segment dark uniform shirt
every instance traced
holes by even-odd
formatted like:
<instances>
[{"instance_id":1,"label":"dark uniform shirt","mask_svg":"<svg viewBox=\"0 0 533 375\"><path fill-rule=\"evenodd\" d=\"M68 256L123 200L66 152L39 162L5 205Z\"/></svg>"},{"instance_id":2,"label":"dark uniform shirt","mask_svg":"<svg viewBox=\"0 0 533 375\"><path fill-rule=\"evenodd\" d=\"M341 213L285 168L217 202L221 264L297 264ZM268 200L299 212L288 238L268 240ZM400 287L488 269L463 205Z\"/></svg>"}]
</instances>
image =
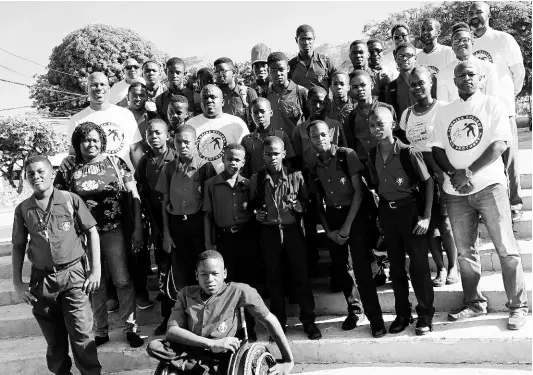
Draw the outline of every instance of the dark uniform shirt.
<instances>
[{"instance_id":1,"label":"dark uniform shirt","mask_svg":"<svg viewBox=\"0 0 533 375\"><path fill-rule=\"evenodd\" d=\"M303 174L299 171L291 171L289 178L287 168L283 167L282 172L276 185L267 171L264 182L265 186L265 197L263 197L267 213L267 221L262 223L268 225L277 225L281 223L285 225L292 224L296 222L295 214L292 208L291 200L297 200L302 203L308 201L308 193L304 183ZM254 174L250 180L250 201L258 200L259 188L257 179L259 174ZM293 180L293 184L290 183L289 179Z\"/></svg>"},{"instance_id":2,"label":"dark uniform shirt","mask_svg":"<svg viewBox=\"0 0 533 375\"><path fill-rule=\"evenodd\" d=\"M80 197L71 192L74 214L70 214L66 199L61 191L55 188L50 199L50 213L45 212L37 203L34 195L26 199L17 206L15 210L12 231L12 242L14 246L26 246L30 234L29 245L27 249L28 258L35 268L43 269L69 263L79 258L85 254L85 250L82 244L80 236L76 231L76 224L80 231L85 232L96 225L96 221L90 213Z\"/></svg>"},{"instance_id":3,"label":"dark uniform shirt","mask_svg":"<svg viewBox=\"0 0 533 375\"><path fill-rule=\"evenodd\" d=\"M399 140L395 138L395 142L393 146L393 150L389 155L385 162L378 147L376 151L376 161L374 166L369 161L369 167L372 184L378 184L378 195L388 201L396 201L407 198L412 195L416 187L416 183L412 182L403 168L400 158L400 149L409 147L411 163L415 172L418 176L420 181L425 181L430 177L421 152L404 144Z\"/></svg>"},{"instance_id":4,"label":"dark uniform shirt","mask_svg":"<svg viewBox=\"0 0 533 375\"><path fill-rule=\"evenodd\" d=\"M224 102L222 109L223 112L232 115L236 116L242 119L248 126L249 130L254 128L255 126L252 121L250 115L249 110L251 102L258 97L256 91L248 87L236 84L234 88L227 91L222 89ZM246 90L246 103L243 99L243 96L241 96L241 89L242 91Z\"/></svg>"},{"instance_id":5,"label":"dark uniform shirt","mask_svg":"<svg viewBox=\"0 0 533 375\"><path fill-rule=\"evenodd\" d=\"M230 282L223 286L220 292L204 301L200 285L188 286L184 287L178 294L177 299L171 314L168 325L170 327L177 325L201 337L216 339L235 336L240 324L240 317L239 310L242 306L253 317L259 320L266 319L270 312L255 289L246 284Z\"/></svg>"},{"instance_id":6,"label":"dark uniform shirt","mask_svg":"<svg viewBox=\"0 0 533 375\"><path fill-rule=\"evenodd\" d=\"M284 132L280 130L274 130L270 125L266 130L266 132L260 132L256 129L253 133L248 134L242 138L241 145L246 149L246 163L241 172L244 177L249 178L254 174L257 173L260 168L264 166L264 162L262 154L262 145L265 138L269 136L276 136L282 139L284 143L286 154L285 159L292 159L295 155L289 136Z\"/></svg>"},{"instance_id":7,"label":"dark uniform shirt","mask_svg":"<svg viewBox=\"0 0 533 375\"><path fill-rule=\"evenodd\" d=\"M378 98L379 101L385 102L386 98L386 92L388 85L391 81L390 74L383 70L377 70L371 69L368 65L366 67L360 70L366 71L370 76L372 80L373 84L372 90L371 92L372 96ZM353 78L353 73L355 70L350 60L344 62L339 69L348 75L350 80Z\"/></svg>"},{"instance_id":8,"label":"dark uniform shirt","mask_svg":"<svg viewBox=\"0 0 533 375\"><path fill-rule=\"evenodd\" d=\"M267 96L267 91L271 81L269 77L265 80L265 84L264 85L260 85L256 82L254 82L249 86L256 92L258 97L261 97L266 98Z\"/></svg>"},{"instance_id":9,"label":"dark uniform shirt","mask_svg":"<svg viewBox=\"0 0 533 375\"><path fill-rule=\"evenodd\" d=\"M293 148L297 156L301 158L303 163L302 167L309 167L315 163L317 159L317 153L311 143L307 130L310 120L308 120L299 125L294 129L291 140L293 145ZM341 123L326 117L324 120L328 125L330 129L335 129L332 139L332 143L342 147L346 147L347 143Z\"/></svg>"},{"instance_id":10,"label":"dark uniform shirt","mask_svg":"<svg viewBox=\"0 0 533 375\"><path fill-rule=\"evenodd\" d=\"M206 179L216 175L214 168L211 163L195 154L190 164L186 165L177 158L164 166L161 172L157 183L155 189L161 193L169 195L169 203L166 209L170 214L177 215L191 215L201 210L203 202L203 183L200 178L200 168L206 168ZM168 168L172 168L173 172L170 181L168 180L166 170Z\"/></svg>"},{"instance_id":11,"label":"dark uniform shirt","mask_svg":"<svg viewBox=\"0 0 533 375\"><path fill-rule=\"evenodd\" d=\"M293 129L299 124L304 121L305 113L307 106L307 89L294 83L293 81L289 81L288 87L279 94L274 90L272 85L270 85L267 91L267 98L270 102L273 113L270 126L275 130L281 130L288 134L292 134Z\"/></svg>"},{"instance_id":12,"label":"dark uniform shirt","mask_svg":"<svg viewBox=\"0 0 533 375\"><path fill-rule=\"evenodd\" d=\"M347 101L339 105L336 104L334 99L331 100L326 110L326 116L333 120L340 122L344 130L345 126L346 126L349 115L355 107L356 103L352 98L348 96Z\"/></svg>"},{"instance_id":13,"label":"dark uniform shirt","mask_svg":"<svg viewBox=\"0 0 533 375\"><path fill-rule=\"evenodd\" d=\"M234 186L230 186L223 172L205 182L203 211L209 212L213 212L215 224L220 228L228 228L246 223L252 218L253 214L249 206L249 180L239 175Z\"/></svg>"},{"instance_id":14,"label":"dark uniform shirt","mask_svg":"<svg viewBox=\"0 0 533 375\"><path fill-rule=\"evenodd\" d=\"M346 158L348 169L350 176L346 176L337 160L337 153L338 147L335 145L331 145L331 158L325 163L318 159L315 164L316 168L316 173L323 187L326 194L325 200L327 206L350 206L353 199L354 191L351 180L351 177L362 171L364 167L357 157L356 153L352 149L346 148ZM311 180L310 187L312 193L317 194L319 190Z\"/></svg>"},{"instance_id":15,"label":"dark uniform shirt","mask_svg":"<svg viewBox=\"0 0 533 375\"><path fill-rule=\"evenodd\" d=\"M148 101L155 102L157 97L164 93L167 89L166 85L160 82L153 88L155 89L151 90L150 91L147 87L147 93Z\"/></svg>"},{"instance_id":16,"label":"dark uniform shirt","mask_svg":"<svg viewBox=\"0 0 533 375\"><path fill-rule=\"evenodd\" d=\"M335 73L336 69L330 59L325 55L315 52L314 52L311 58L309 66L306 66L305 62L301 59L299 54L289 61L289 79L293 80L295 83L308 89L314 86L322 86L328 93L333 73Z\"/></svg>"},{"instance_id":17,"label":"dark uniform shirt","mask_svg":"<svg viewBox=\"0 0 533 375\"><path fill-rule=\"evenodd\" d=\"M182 89L175 93L170 91L170 88L155 98L156 107L158 116L162 118L169 125L169 121L167 113L170 101L171 95L181 95L187 98L188 104L188 112L194 112L194 102L193 93L188 87L184 86Z\"/></svg>"},{"instance_id":18,"label":"dark uniform shirt","mask_svg":"<svg viewBox=\"0 0 533 375\"><path fill-rule=\"evenodd\" d=\"M354 150L361 161L366 161L368 157L368 153L370 149L377 146L378 141L370 134L369 122L370 114L378 107L383 107L387 108L391 111L395 123L397 123L396 114L394 109L391 105L377 101L375 98L373 101L370 110L367 115L357 104L349 117L348 122L345 128L345 133L348 145L348 146Z\"/></svg>"}]
</instances>

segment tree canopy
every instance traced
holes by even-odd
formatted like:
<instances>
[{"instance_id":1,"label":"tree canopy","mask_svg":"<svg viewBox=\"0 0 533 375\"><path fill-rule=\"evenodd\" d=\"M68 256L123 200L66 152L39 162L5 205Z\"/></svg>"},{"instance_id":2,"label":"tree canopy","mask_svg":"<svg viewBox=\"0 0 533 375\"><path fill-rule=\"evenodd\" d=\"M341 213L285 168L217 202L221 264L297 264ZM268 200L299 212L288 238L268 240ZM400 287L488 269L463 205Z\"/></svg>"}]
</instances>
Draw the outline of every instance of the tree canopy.
<instances>
[{"instance_id":1,"label":"tree canopy","mask_svg":"<svg viewBox=\"0 0 533 375\"><path fill-rule=\"evenodd\" d=\"M372 21L364 26L363 31L367 36L385 41L391 37L390 30L393 25L399 22L404 22L409 26L416 45L421 48L420 35L421 21L426 18L434 18L440 21L442 31L438 41L445 45L451 46L451 38L450 31L452 25L458 22L466 22L466 16L472 1L451 1L447 2L425 4L418 8L406 9L400 12L389 14L388 18L382 21ZM490 2L491 10L490 27L509 33L514 37L521 49L526 70L526 76L523 89L520 95L531 95L532 76L531 72L532 64L532 41L531 37L532 15L532 4L528 1L514 1L510 2Z\"/></svg>"}]
</instances>

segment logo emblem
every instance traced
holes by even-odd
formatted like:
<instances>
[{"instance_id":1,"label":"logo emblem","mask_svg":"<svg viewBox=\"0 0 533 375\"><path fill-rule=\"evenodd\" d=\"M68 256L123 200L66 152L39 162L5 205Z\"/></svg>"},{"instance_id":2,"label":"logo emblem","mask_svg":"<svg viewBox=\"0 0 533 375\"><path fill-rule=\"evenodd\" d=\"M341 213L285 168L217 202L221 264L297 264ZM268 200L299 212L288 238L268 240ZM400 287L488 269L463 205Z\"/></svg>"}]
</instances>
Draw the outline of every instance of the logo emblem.
<instances>
[{"instance_id":1,"label":"logo emblem","mask_svg":"<svg viewBox=\"0 0 533 375\"><path fill-rule=\"evenodd\" d=\"M404 180L402 177L397 177L396 180L397 185L400 186L403 184Z\"/></svg>"},{"instance_id":2,"label":"logo emblem","mask_svg":"<svg viewBox=\"0 0 533 375\"><path fill-rule=\"evenodd\" d=\"M479 59L485 61L489 61L487 62L493 63L493 59L489 52L488 52L484 50L479 50L473 53L473 55Z\"/></svg>"},{"instance_id":3,"label":"logo emblem","mask_svg":"<svg viewBox=\"0 0 533 375\"><path fill-rule=\"evenodd\" d=\"M346 179L347 178L344 177L340 178L340 183L343 185L347 184L346 183Z\"/></svg>"},{"instance_id":4,"label":"logo emblem","mask_svg":"<svg viewBox=\"0 0 533 375\"><path fill-rule=\"evenodd\" d=\"M227 331L228 327L228 325L226 321L222 321L219 325L217 329L219 332L223 333Z\"/></svg>"},{"instance_id":5,"label":"logo emblem","mask_svg":"<svg viewBox=\"0 0 533 375\"><path fill-rule=\"evenodd\" d=\"M477 146L481 141L483 134L483 127L480 120L476 116L470 115L458 117L451 122L447 131L447 135L450 146L455 150L460 151L467 151Z\"/></svg>"},{"instance_id":6,"label":"logo emblem","mask_svg":"<svg viewBox=\"0 0 533 375\"><path fill-rule=\"evenodd\" d=\"M199 185L197 189L200 194L201 194L202 191L202 187Z\"/></svg>"},{"instance_id":7,"label":"logo emblem","mask_svg":"<svg viewBox=\"0 0 533 375\"><path fill-rule=\"evenodd\" d=\"M63 222L61 225L61 229L64 231L69 231L71 227L71 223L69 222Z\"/></svg>"},{"instance_id":8,"label":"logo emblem","mask_svg":"<svg viewBox=\"0 0 533 375\"><path fill-rule=\"evenodd\" d=\"M124 146L124 133L121 127L114 123L111 122L101 123L101 126L104 130L106 134L107 145L106 146L106 153L111 154L116 154L121 152Z\"/></svg>"},{"instance_id":9,"label":"logo emblem","mask_svg":"<svg viewBox=\"0 0 533 375\"><path fill-rule=\"evenodd\" d=\"M199 135L196 141L196 146L198 150L200 156L204 159L211 161L219 159L222 155L224 147L227 145L227 141L225 135L221 132L217 130L209 130Z\"/></svg>"},{"instance_id":10,"label":"logo emblem","mask_svg":"<svg viewBox=\"0 0 533 375\"><path fill-rule=\"evenodd\" d=\"M243 202L242 206L244 210L246 210L248 205L248 203L247 202Z\"/></svg>"}]
</instances>

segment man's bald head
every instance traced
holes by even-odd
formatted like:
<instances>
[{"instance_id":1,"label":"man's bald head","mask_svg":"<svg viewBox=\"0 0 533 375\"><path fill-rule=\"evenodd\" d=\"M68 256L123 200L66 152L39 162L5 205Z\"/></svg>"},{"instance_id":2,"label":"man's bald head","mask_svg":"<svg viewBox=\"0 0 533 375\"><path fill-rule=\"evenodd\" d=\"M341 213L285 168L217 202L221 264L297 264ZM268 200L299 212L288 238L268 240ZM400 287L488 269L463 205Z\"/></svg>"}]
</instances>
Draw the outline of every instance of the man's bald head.
<instances>
[{"instance_id":1,"label":"man's bald head","mask_svg":"<svg viewBox=\"0 0 533 375\"><path fill-rule=\"evenodd\" d=\"M481 9L485 11L490 14L490 5L487 3L482 1L478 1L473 3L472 3L469 9Z\"/></svg>"},{"instance_id":2,"label":"man's bald head","mask_svg":"<svg viewBox=\"0 0 533 375\"><path fill-rule=\"evenodd\" d=\"M135 58L129 58L125 60L122 66L124 68L128 67L129 66L137 66L137 69L140 68L140 64L138 62Z\"/></svg>"},{"instance_id":3,"label":"man's bald head","mask_svg":"<svg viewBox=\"0 0 533 375\"><path fill-rule=\"evenodd\" d=\"M457 77L462 73L467 70L472 70L476 72L476 74L479 74L479 69L478 65L473 62L475 61L469 60L464 60L466 61L461 61L454 69L454 76Z\"/></svg>"},{"instance_id":4,"label":"man's bald head","mask_svg":"<svg viewBox=\"0 0 533 375\"><path fill-rule=\"evenodd\" d=\"M477 64L474 63L472 58L471 60L463 61L456 66L454 70L454 82L457 87L460 96L464 96L468 97L476 92L480 88L481 84L481 77L480 70Z\"/></svg>"},{"instance_id":5,"label":"man's bald head","mask_svg":"<svg viewBox=\"0 0 533 375\"><path fill-rule=\"evenodd\" d=\"M126 82L130 84L134 82L135 80L139 78L140 72L140 65L135 58L129 58L124 61L124 62L122 66L125 77Z\"/></svg>"},{"instance_id":6,"label":"man's bald head","mask_svg":"<svg viewBox=\"0 0 533 375\"><path fill-rule=\"evenodd\" d=\"M223 96L222 92L219 87L213 84L208 84L203 87L201 91L201 94L208 93L214 93L218 94L221 98Z\"/></svg>"},{"instance_id":7,"label":"man's bald head","mask_svg":"<svg viewBox=\"0 0 533 375\"><path fill-rule=\"evenodd\" d=\"M202 88L201 93L201 106L204 116L211 118L216 117L222 113L223 100L223 96L222 92L219 87L213 84L208 84Z\"/></svg>"},{"instance_id":8,"label":"man's bald head","mask_svg":"<svg viewBox=\"0 0 533 375\"><path fill-rule=\"evenodd\" d=\"M88 76L87 90L91 104L92 105L101 105L108 101L109 83L107 76L101 72L94 72Z\"/></svg>"},{"instance_id":9,"label":"man's bald head","mask_svg":"<svg viewBox=\"0 0 533 375\"><path fill-rule=\"evenodd\" d=\"M89 75L88 79L89 85L91 82L100 81L105 81L108 86L109 84L109 82L107 76L102 72L94 72Z\"/></svg>"}]
</instances>

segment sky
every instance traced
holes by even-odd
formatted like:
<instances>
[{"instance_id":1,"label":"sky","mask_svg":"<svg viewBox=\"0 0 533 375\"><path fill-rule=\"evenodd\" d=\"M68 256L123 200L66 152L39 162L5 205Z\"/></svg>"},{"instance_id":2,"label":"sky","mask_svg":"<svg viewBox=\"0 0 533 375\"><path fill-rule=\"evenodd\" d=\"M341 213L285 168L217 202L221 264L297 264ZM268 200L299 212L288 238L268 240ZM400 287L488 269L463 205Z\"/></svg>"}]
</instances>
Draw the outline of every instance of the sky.
<instances>
[{"instance_id":1,"label":"sky","mask_svg":"<svg viewBox=\"0 0 533 375\"><path fill-rule=\"evenodd\" d=\"M170 55L181 57L201 56L213 60L221 56L227 56L236 61L249 61L251 48L262 41L274 51L296 52L295 31L300 24L312 25L316 34L315 46L326 43L341 44L361 37L363 26L371 20L384 20L392 13L422 5L422 1L355 1L345 2L319 1L291 2L229 1L211 2L205 1L187 2L183 1L163 2L130 1L124 2L0 2L0 48L45 66L54 47L60 44L69 33L88 24L101 23L132 29ZM20 59L0 50L0 78L28 84L33 83L32 74L46 72L45 68ZM0 109L31 105L28 88L0 81ZM0 111L0 115L8 115L28 109L8 111ZM16 71L20 74L9 71L6 67Z\"/></svg>"}]
</instances>

